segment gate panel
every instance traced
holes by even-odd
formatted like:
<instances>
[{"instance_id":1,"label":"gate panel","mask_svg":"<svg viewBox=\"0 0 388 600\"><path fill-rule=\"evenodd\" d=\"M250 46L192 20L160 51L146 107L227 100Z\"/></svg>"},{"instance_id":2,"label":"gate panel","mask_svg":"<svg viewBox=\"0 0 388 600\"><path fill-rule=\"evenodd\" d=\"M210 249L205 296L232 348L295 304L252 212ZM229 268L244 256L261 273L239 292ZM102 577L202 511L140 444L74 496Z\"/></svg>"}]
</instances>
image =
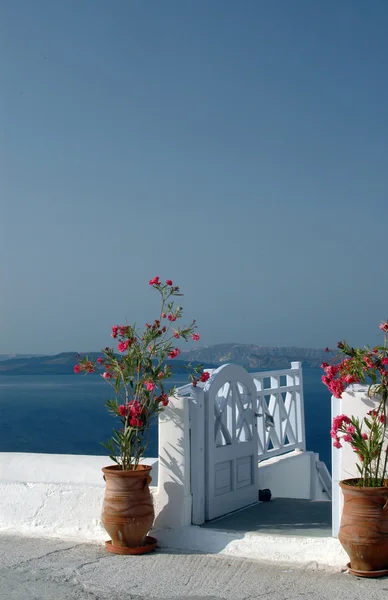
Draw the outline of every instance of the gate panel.
<instances>
[{"instance_id":1,"label":"gate panel","mask_svg":"<svg viewBox=\"0 0 388 600\"><path fill-rule=\"evenodd\" d=\"M257 390L252 378L242 367L235 365L224 365L213 372L204 389L205 397L205 435L206 445L205 478L206 483L205 514L206 520L211 520L254 503L258 502L258 441L256 416Z\"/></svg>"}]
</instances>

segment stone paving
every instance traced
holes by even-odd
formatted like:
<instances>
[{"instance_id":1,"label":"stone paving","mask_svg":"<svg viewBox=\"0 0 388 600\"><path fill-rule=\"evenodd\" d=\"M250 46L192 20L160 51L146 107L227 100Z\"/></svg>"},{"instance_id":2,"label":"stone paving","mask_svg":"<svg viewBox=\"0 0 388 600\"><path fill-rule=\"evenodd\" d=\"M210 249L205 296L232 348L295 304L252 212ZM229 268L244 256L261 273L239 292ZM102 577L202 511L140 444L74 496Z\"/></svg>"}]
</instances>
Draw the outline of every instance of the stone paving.
<instances>
[{"instance_id":1,"label":"stone paving","mask_svg":"<svg viewBox=\"0 0 388 600\"><path fill-rule=\"evenodd\" d=\"M337 571L321 570L313 564L303 567L266 563L220 555L174 553L160 550L148 555L133 557L107 554L103 544L86 544L54 539L47 539L18 536L2 533L0 537L0 600L150 600L156 598L163 600L257 600L267 598L274 600L366 600L388 600L388 578L376 580L359 578Z\"/></svg>"}]
</instances>

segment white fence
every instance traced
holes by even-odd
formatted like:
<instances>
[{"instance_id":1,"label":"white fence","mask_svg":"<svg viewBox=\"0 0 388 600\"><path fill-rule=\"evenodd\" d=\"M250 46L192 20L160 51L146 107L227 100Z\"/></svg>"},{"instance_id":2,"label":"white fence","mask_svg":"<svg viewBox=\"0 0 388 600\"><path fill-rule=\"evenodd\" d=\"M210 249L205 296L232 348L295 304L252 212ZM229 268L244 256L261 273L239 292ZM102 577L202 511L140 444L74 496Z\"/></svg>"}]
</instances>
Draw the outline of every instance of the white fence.
<instances>
[{"instance_id":1,"label":"white fence","mask_svg":"<svg viewBox=\"0 0 388 600\"><path fill-rule=\"evenodd\" d=\"M305 431L303 389L301 362L291 362L291 369L268 372L251 373L257 390L258 420L258 453L259 461L275 456L297 449L306 450Z\"/></svg>"}]
</instances>

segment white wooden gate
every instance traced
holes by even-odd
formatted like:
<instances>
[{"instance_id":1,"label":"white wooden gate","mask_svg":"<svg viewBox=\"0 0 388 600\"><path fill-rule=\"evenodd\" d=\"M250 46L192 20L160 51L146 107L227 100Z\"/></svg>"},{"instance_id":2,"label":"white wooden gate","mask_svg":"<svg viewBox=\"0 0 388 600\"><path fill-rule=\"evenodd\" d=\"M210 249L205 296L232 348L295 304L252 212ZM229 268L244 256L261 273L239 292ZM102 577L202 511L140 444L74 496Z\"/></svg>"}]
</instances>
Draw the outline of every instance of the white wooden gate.
<instances>
[{"instance_id":1,"label":"white wooden gate","mask_svg":"<svg viewBox=\"0 0 388 600\"><path fill-rule=\"evenodd\" d=\"M240 366L230 364L222 366L214 371L204 388L205 412L205 519L210 520L257 502L258 498L258 440L256 411L257 413L257 391L252 377Z\"/></svg>"}]
</instances>

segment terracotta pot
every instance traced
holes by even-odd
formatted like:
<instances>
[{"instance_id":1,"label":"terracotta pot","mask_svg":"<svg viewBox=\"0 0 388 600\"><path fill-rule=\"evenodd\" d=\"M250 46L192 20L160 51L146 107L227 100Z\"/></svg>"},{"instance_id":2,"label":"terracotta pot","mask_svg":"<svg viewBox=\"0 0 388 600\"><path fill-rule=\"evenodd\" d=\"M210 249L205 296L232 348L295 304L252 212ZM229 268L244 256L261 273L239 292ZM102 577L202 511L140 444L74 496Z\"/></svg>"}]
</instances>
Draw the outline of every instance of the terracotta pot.
<instances>
[{"instance_id":1,"label":"terracotta pot","mask_svg":"<svg viewBox=\"0 0 388 600\"><path fill-rule=\"evenodd\" d=\"M388 575L388 481L385 487L357 487L357 480L343 480L339 484L342 490L344 498L344 504L339 534L339 539L350 559L350 572L359 576L374 577Z\"/></svg>"},{"instance_id":2,"label":"terracotta pot","mask_svg":"<svg viewBox=\"0 0 388 600\"><path fill-rule=\"evenodd\" d=\"M149 540L147 534L152 527L154 519L154 508L149 486L152 480L149 474L152 468L151 466L139 465L136 470L122 470L117 466L110 466L102 469L106 483L106 487L102 515L102 524L111 538L108 550L112 552L123 553L138 553L139 547L150 547Z\"/></svg>"}]
</instances>

